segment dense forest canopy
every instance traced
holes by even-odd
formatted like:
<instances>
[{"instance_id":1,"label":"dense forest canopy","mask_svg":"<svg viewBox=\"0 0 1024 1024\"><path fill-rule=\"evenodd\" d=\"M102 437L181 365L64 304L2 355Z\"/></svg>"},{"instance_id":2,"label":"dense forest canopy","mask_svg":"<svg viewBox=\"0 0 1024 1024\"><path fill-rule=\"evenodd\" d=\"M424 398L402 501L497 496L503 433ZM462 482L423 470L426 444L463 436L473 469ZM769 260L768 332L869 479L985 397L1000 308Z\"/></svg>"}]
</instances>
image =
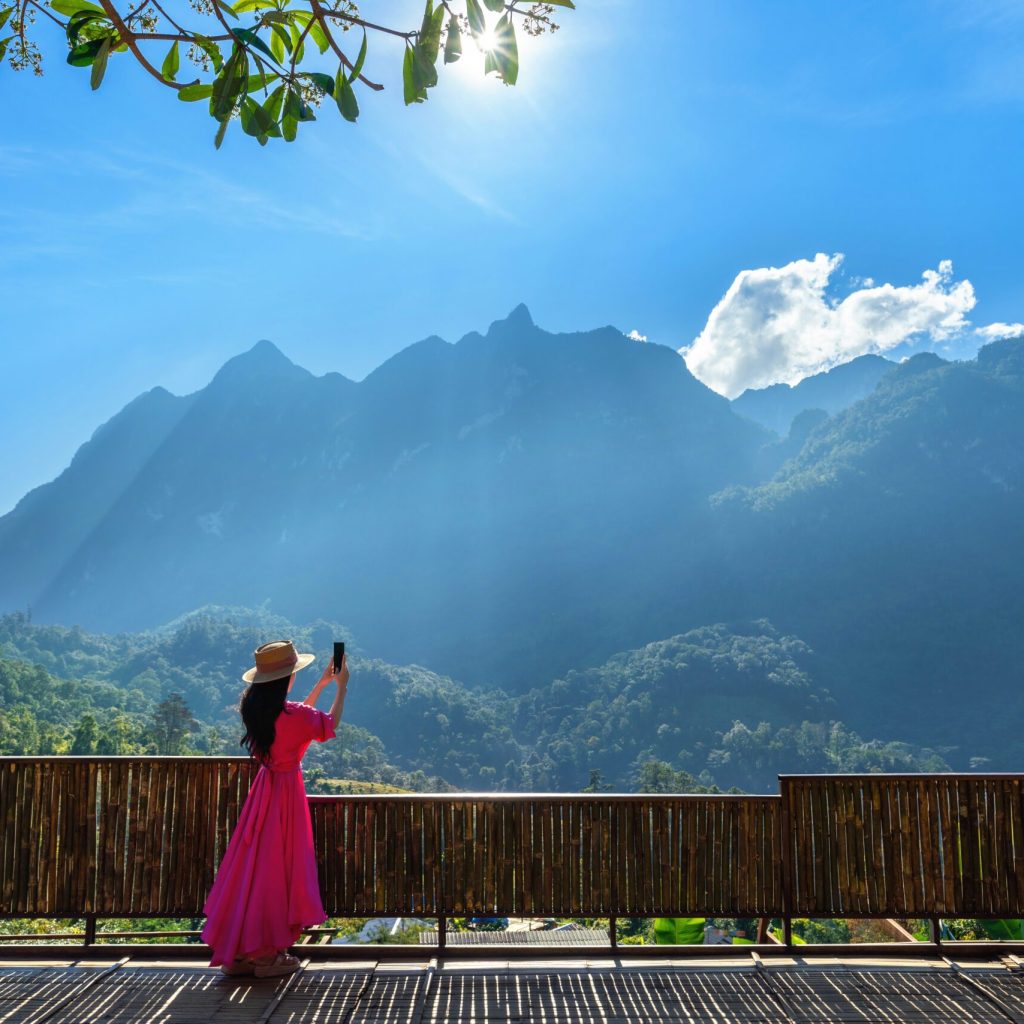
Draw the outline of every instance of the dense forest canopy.
<instances>
[{"instance_id":1,"label":"dense forest canopy","mask_svg":"<svg viewBox=\"0 0 1024 1024\"><path fill-rule=\"evenodd\" d=\"M778 771L934 770L947 766L940 754L893 740L865 741L840 722L834 700L813 682L807 646L761 622L738 634L723 626L709 627L623 654L596 669L575 672L518 697L499 690L480 691L418 666L394 666L351 647L353 677L339 741L312 747L307 762L314 785L325 779L361 780L411 788L686 791L736 787L772 791ZM178 753L241 754L237 702L244 687L239 678L257 644L270 635L292 635L301 648L325 652L344 629L324 622L301 628L266 613L210 608L148 633L105 636L62 627L32 624L23 613L0 617L0 753ZM298 674L295 694L303 696L314 680Z\"/></svg>"}]
</instances>

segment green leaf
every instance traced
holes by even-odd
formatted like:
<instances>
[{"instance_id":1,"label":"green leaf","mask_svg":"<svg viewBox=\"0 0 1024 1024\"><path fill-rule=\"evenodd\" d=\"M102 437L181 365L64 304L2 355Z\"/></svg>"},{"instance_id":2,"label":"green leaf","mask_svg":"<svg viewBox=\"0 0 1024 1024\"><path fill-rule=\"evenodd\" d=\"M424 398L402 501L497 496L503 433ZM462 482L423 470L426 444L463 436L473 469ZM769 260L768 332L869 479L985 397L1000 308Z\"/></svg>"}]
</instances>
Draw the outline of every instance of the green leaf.
<instances>
[{"instance_id":1,"label":"green leaf","mask_svg":"<svg viewBox=\"0 0 1024 1024\"><path fill-rule=\"evenodd\" d=\"M359 52L348 79L350 83L354 83L358 79L363 67L367 53L367 34L365 30L364 31L362 43Z\"/></svg>"},{"instance_id":2,"label":"green leaf","mask_svg":"<svg viewBox=\"0 0 1024 1024\"><path fill-rule=\"evenodd\" d=\"M180 65L178 41L174 41L162 65L161 72L165 80L174 81Z\"/></svg>"},{"instance_id":3,"label":"green leaf","mask_svg":"<svg viewBox=\"0 0 1024 1024\"><path fill-rule=\"evenodd\" d=\"M214 79L210 103L210 113L217 121L223 121L229 117L240 97L247 90L248 78L248 58L246 52L236 43L220 74Z\"/></svg>"},{"instance_id":4,"label":"green leaf","mask_svg":"<svg viewBox=\"0 0 1024 1024\"><path fill-rule=\"evenodd\" d=\"M233 10L238 14L275 7L274 0L241 0L233 5Z\"/></svg>"},{"instance_id":5,"label":"green leaf","mask_svg":"<svg viewBox=\"0 0 1024 1024\"><path fill-rule=\"evenodd\" d=\"M279 121L285 96L285 86L281 85L274 89L263 104L263 109L267 116L270 122L275 124Z\"/></svg>"},{"instance_id":6,"label":"green leaf","mask_svg":"<svg viewBox=\"0 0 1024 1024\"><path fill-rule=\"evenodd\" d=\"M65 28L69 43L72 48L78 45L79 36L84 28L100 21L107 22L106 15L101 16L89 11L79 11L71 17Z\"/></svg>"},{"instance_id":7,"label":"green leaf","mask_svg":"<svg viewBox=\"0 0 1024 1024\"><path fill-rule=\"evenodd\" d=\"M278 80L280 76L276 74L268 74L262 70L260 74L250 75L244 89L244 93L251 93L263 89L273 82Z\"/></svg>"},{"instance_id":8,"label":"green leaf","mask_svg":"<svg viewBox=\"0 0 1024 1024\"><path fill-rule=\"evenodd\" d=\"M467 15L472 33L477 40L486 30L486 20L479 2L479 0L467 0Z\"/></svg>"},{"instance_id":9,"label":"green leaf","mask_svg":"<svg viewBox=\"0 0 1024 1024\"><path fill-rule=\"evenodd\" d=\"M270 48L256 32L248 29L231 29L231 33L238 41L256 49L272 59L274 58L273 52Z\"/></svg>"},{"instance_id":10,"label":"green leaf","mask_svg":"<svg viewBox=\"0 0 1024 1024\"><path fill-rule=\"evenodd\" d=\"M228 3L224 2L224 0L213 0L217 7L232 18L237 20L237 15L233 7Z\"/></svg>"},{"instance_id":11,"label":"green leaf","mask_svg":"<svg viewBox=\"0 0 1024 1024\"><path fill-rule=\"evenodd\" d=\"M484 0L484 3L488 10L495 13L502 13L505 8L505 0Z\"/></svg>"},{"instance_id":12,"label":"green leaf","mask_svg":"<svg viewBox=\"0 0 1024 1024\"><path fill-rule=\"evenodd\" d=\"M219 150L224 139L230 118L224 118L219 124L219 126L214 141L215 148Z\"/></svg>"},{"instance_id":13,"label":"green leaf","mask_svg":"<svg viewBox=\"0 0 1024 1024\"><path fill-rule=\"evenodd\" d=\"M50 7L59 14L70 17L80 12L87 11L107 18L106 12L100 7L85 0L51 0ZM0 21L1 27L4 21Z\"/></svg>"},{"instance_id":14,"label":"green leaf","mask_svg":"<svg viewBox=\"0 0 1024 1024\"><path fill-rule=\"evenodd\" d=\"M223 65L224 61L222 53L218 45L212 40L201 34L194 34L193 39L194 43L200 47L209 57L215 72L219 72Z\"/></svg>"},{"instance_id":15,"label":"green leaf","mask_svg":"<svg viewBox=\"0 0 1024 1024\"><path fill-rule=\"evenodd\" d=\"M291 39L290 35L285 28L277 24L273 24L271 27L272 32L270 44L273 55L278 64L284 64L286 52L290 55L292 47Z\"/></svg>"},{"instance_id":16,"label":"green leaf","mask_svg":"<svg viewBox=\"0 0 1024 1024\"><path fill-rule=\"evenodd\" d=\"M495 71L507 85L515 85L518 77L519 59L514 26L510 15L506 14L499 20L494 31L495 43L485 56L485 74Z\"/></svg>"},{"instance_id":17,"label":"green leaf","mask_svg":"<svg viewBox=\"0 0 1024 1024\"><path fill-rule=\"evenodd\" d=\"M204 99L208 99L212 95L213 87L209 84L194 83L185 86L177 92L178 99L185 102L192 102Z\"/></svg>"},{"instance_id":18,"label":"green leaf","mask_svg":"<svg viewBox=\"0 0 1024 1024\"><path fill-rule=\"evenodd\" d=\"M425 100L425 90L437 86L438 76L435 65L430 61L420 45L416 43L413 47L413 81L418 91L423 91Z\"/></svg>"},{"instance_id":19,"label":"green leaf","mask_svg":"<svg viewBox=\"0 0 1024 1024\"><path fill-rule=\"evenodd\" d=\"M7 8L0 9L0 28L2 28L12 13L14 9L12 6Z\"/></svg>"},{"instance_id":20,"label":"green leaf","mask_svg":"<svg viewBox=\"0 0 1024 1024\"><path fill-rule=\"evenodd\" d=\"M286 92L283 109L285 119L291 119L297 122L305 122L317 120L311 107L306 104L295 90L289 88Z\"/></svg>"},{"instance_id":21,"label":"green leaf","mask_svg":"<svg viewBox=\"0 0 1024 1024\"><path fill-rule=\"evenodd\" d=\"M9 44L15 37L12 35L0 40L0 60L2 60L6 52L6 50Z\"/></svg>"},{"instance_id":22,"label":"green leaf","mask_svg":"<svg viewBox=\"0 0 1024 1024\"><path fill-rule=\"evenodd\" d=\"M281 125L283 138L288 142L294 141L297 135L298 121L290 116L285 116L282 121Z\"/></svg>"},{"instance_id":23,"label":"green leaf","mask_svg":"<svg viewBox=\"0 0 1024 1024\"><path fill-rule=\"evenodd\" d=\"M445 11L442 3L435 12L432 7L432 0L426 0L426 5L417 43L426 62L431 65L435 65L438 55L443 19Z\"/></svg>"},{"instance_id":24,"label":"green leaf","mask_svg":"<svg viewBox=\"0 0 1024 1024\"><path fill-rule=\"evenodd\" d=\"M403 87L404 101L406 105L426 101L426 91L418 87L414 69L416 61L413 47L409 44L406 48L403 66Z\"/></svg>"},{"instance_id":25,"label":"green leaf","mask_svg":"<svg viewBox=\"0 0 1024 1024\"><path fill-rule=\"evenodd\" d=\"M447 35L444 52L444 63L447 64L455 62L462 56L462 49L461 32L457 19L453 17L449 22Z\"/></svg>"},{"instance_id":26,"label":"green leaf","mask_svg":"<svg viewBox=\"0 0 1024 1024\"><path fill-rule=\"evenodd\" d=\"M106 70L110 50L111 38L108 36L100 40L100 47L93 62L90 79L92 91L96 91L99 88Z\"/></svg>"},{"instance_id":27,"label":"green leaf","mask_svg":"<svg viewBox=\"0 0 1024 1024\"><path fill-rule=\"evenodd\" d=\"M247 97L240 108L240 118L243 129L246 133L256 138L264 145L270 136L276 137L281 135L274 118L270 117L263 107L252 99Z\"/></svg>"},{"instance_id":28,"label":"green leaf","mask_svg":"<svg viewBox=\"0 0 1024 1024\"><path fill-rule=\"evenodd\" d=\"M258 137L261 133L253 115L253 108L260 109L253 99L247 97L243 102L240 108L239 117L242 128L245 133L253 137Z\"/></svg>"},{"instance_id":29,"label":"green leaf","mask_svg":"<svg viewBox=\"0 0 1024 1024\"><path fill-rule=\"evenodd\" d=\"M303 61L304 51L303 31L294 23L288 25L292 36L294 53L293 57L295 64L299 64Z\"/></svg>"},{"instance_id":30,"label":"green leaf","mask_svg":"<svg viewBox=\"0 0 1024 1024\"><path fill-rule=\"evenodd\" d=\"M335 80L330 76L326 74L317 72L308 72L307 77L311 80L322 90L328 95L333 97L335 93Z\"/></svg>"},{"instance_id":31,"label":"green leaf","mask_svg":"<svg viewBox=\"0 0 1024 1024\"><path fill-rule=\"evenodd\" d=\"M321 54L325 53L329 47L329 41L319 22L315 20L312 24L309 31L309 35L317 46Z\"/></svg>"},{"instance_id":32,"label":"green leaf","mask_svg":"<svg viewBox=\"0 0 1024 1024\"><path fill-rule=\"evenodd\" d=\"M85 67L92 65L98 54L104 40L100 39L93 39L77 45L70 50L66 62L72 66Z\"/></svg>"},{"instance_id":33,"label":"green leaf","mask_svg":"<svg viewBox=\"0 0 1024 1024\"><path fill-rule=\"evenodd\" d=\"M335 81L335 98L340 112L344 119L353 123L357 121L359 113L358 102L350 80L346 75L344 67L340 64Z\"/></svg>"}]
</instances>

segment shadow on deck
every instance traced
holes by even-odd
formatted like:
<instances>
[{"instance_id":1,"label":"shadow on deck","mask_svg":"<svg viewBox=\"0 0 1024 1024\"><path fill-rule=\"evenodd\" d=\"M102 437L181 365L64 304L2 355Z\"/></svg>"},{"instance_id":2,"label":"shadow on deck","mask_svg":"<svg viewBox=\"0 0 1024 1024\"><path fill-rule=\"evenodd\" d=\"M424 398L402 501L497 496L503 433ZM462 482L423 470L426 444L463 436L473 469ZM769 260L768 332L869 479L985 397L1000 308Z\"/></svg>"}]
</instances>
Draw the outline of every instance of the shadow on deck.
<instances>
[{"instance_id":1,"label":"shadow on deck","mask_svg":"<svg viewBox=\"0 0 1024 1024\"><path fill-rule=\"evenodd\" d=\"M0 967L0 1023L5 1024L227 1024L249 1022L254 1024L435 1022L600 1021L610 1024L643 1024L654 1021L737 1024L788 1020L792 1024L840 1022L1024 1022L1024 972L1016 959L959 965L944 958L868 962L795 958L762 963L756 955L727 957L698 964L668 960L638 964L613 961L497 961L482 965L451 960L395 965L370 962L328 966L305 962L300 973L284 979L227 978L201 963L68 961L9 963Z\"/></svg>"}]
</instances>

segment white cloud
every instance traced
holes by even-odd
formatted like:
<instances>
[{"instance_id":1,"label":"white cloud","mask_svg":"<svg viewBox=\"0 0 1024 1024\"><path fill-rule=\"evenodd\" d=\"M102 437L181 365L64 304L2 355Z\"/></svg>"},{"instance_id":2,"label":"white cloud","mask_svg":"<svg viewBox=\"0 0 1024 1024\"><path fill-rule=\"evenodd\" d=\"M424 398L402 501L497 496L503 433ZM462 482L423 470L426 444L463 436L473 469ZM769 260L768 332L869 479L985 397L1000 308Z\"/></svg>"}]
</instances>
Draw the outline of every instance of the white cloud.
<instances>
[{"instance_id":1,"label":"white cloud","mask_svg":"<svg viewBox=\"0 0 1024 1024\"><path fill-rule=\"evenodd\" d=\"M996 322L978 329L974 332L985 341L990 341L1003 338L1016 338L1024 335L1024 324L1018 323L1010 324L1006 323Z\"/></svg>"},{"instance_id":2,"label":"white cloud","mask_svg":"<svg viewBox=\"0 0 1024 1024\"><path fill-rule=\"evenodd\" d=\"M646 342L649 338L645 335L641 334L638 330L634 328L625 335L625 337L631 340L639 342Z\"/></svg>"},{"instance_id":3,"label":"white cloud","mask_svg":"<svg viewBox=\"0 0 1024 1024\"><path fill-rule=\"evenodd\" d=\"M679 349L692 373L713 389L731 398L749 387L763 387L780 381L793 384L806 377L864 354L886 352L906 342L927 339L934 343L945 341L971 328L966 316L976 304L975 290L969 280L954 281L952 261L941 261L937 270L926 270L919 284L900 286L864 282L840 301L827 294L830 282L844 255L818 253L813 260L796 260L784 266L741 271L711 313L703 330L691 346Z\"/></svg>"}]
</instances>

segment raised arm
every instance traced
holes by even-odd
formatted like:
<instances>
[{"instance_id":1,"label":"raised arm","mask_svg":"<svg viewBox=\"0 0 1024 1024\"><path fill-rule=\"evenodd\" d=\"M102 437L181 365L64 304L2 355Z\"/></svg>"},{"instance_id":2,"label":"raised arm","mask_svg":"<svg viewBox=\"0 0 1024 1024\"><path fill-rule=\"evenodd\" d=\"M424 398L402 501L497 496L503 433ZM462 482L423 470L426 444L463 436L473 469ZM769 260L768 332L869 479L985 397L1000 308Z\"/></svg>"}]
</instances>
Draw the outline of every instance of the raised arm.
<instances>
[{"instance_id":1,"label":"raised arm","mask_svg":"<svg viewBox=\"0 0 1024 1024\"><path fill-rule=\"evenodd\" d=\"M325 688L333 681L337 686L335 697L330 713L335 730L342 717L349 676L346 654L343 658L341 668L337 674L333 672L333 660L329 661L321 677L303 703L313 707Z\"/></svg>"}]
</instances>

